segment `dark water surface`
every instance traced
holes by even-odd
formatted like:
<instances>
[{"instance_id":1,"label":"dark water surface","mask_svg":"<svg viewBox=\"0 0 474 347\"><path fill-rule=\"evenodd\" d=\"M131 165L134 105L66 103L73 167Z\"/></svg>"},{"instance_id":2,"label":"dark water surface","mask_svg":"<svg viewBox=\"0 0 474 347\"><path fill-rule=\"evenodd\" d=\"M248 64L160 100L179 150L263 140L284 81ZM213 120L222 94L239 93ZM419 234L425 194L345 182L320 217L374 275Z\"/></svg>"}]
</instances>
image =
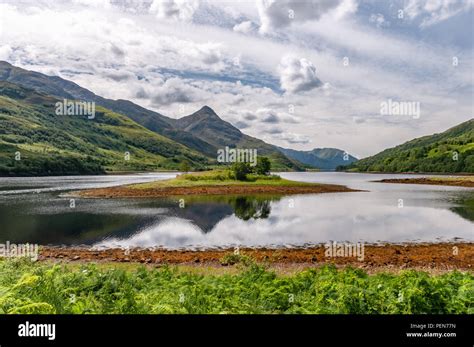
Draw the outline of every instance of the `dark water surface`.
<instances>
[{"instance_id":1,"label":"dark water surface","mask_svg":"<svg viewBox=\"0 0 474 347\"><path fill-rule=\"evenodd\" d=\"M176 174L164 173L132 175L22 178L0 178L0 242L80 245L148 247L161 246L170 247L279 246L297 246L334 241L370 242L441 241L460 239L474 242L474 189L457 187L374 183L370 181L386 178L401 178L414 176L334 173L281 173L284 178L302 181L341 184L368 192L322 194L289 196L230 196L184 197L185 208L180 207L179 197L163 199L75 199L75 207L71 207L69 198L64 193L80 189L111 186L171 178Z\"/></svg>"}]
</instances>

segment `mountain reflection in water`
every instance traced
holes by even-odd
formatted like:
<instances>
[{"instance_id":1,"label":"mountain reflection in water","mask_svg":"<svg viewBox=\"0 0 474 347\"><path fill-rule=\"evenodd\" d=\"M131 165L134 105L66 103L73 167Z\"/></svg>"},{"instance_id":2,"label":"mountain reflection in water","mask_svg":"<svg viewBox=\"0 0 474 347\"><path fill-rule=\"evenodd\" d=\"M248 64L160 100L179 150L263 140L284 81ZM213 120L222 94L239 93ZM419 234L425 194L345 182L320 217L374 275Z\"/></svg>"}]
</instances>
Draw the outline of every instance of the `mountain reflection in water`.
<instances>
[{"instance_id":1,"label":"mountain reflection in water","mask_svg":"<svg viewBox=\"0 0 474 347\"><path fill-rule=\"evenodd\" d=\"M345 185L361 192L280 196L190 196L153 199L91 199L75 198L75 208L70 208L70 198L62 194L75 190L144 182L175 177L168 172L143 175L56 177L0 178L0 242L49 244L56 245L80 245L158 247L189 247L272 246L304 245L332 241L397 242L431 242L461 238L468 241L474 241L474 189L455 187L402 184L389 184L372 182L384 178L403 178L407 175L391 175L309 172L305 173L281 173L284 178L300 181ZM403 199L403 208L398 207L399 199ZM184 206L179 202L183 198Z\"/></svg>"}]
</instances>

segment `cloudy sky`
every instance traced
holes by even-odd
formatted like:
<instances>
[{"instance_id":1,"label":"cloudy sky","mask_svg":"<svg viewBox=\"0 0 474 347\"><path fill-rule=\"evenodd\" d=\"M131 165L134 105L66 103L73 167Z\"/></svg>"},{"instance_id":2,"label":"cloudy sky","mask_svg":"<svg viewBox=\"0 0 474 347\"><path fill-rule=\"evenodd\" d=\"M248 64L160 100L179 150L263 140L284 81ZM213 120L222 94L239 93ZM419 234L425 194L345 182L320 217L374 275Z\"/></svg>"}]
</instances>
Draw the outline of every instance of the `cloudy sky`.
<instances>
[{"instance_id":1,"label":"cloudy sky","mask_svg":"<svg viewBox=\"0 0 474 347\"><path fill-rule=\"evenodd\" d=\"M8 1L0 0L0 59L21 67L69 79L104 97L126 99L174 118L185 116L208 104L223 118L247 133L274 144L295 149L310 149L316 147L338 147L362 158L415 137L441 131L473 117L473 42L474 20L473 0L298 0L215 1L205 0L138 0ZM381 115L381 105L389 100L420 103L420 118L407 115Z\"/></svg>"}]
</instances>

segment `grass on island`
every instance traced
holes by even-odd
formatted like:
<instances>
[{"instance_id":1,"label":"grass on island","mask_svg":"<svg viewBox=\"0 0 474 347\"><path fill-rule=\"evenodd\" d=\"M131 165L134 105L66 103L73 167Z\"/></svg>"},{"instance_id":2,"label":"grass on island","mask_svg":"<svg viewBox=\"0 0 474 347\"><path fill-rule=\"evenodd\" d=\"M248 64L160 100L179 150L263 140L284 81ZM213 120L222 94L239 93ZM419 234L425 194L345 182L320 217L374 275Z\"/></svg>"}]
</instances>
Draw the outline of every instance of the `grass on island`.
<instances>
[{"instance_id":1,"label":"grass on island","mask_svg":"<svg viewBox=\"0 0 474 347\"><path fill-rule=\"evenodd\" d=\"M194 173L182 174L173 179L157 181L146 183L135 184L127 186L128 188L139 189L149 189L175 187L187 187L210 186L227 186L231 185L248 186L257 186L257 185L290 187L311 186L317 185L319 184L305 182L301 182L284 179L277 175L267 175L247 174L245 180L236 180L231 170L215 170L213 171L196 172Z\"/></svg>"},{"instance_id":2,"label":"grass on island","mask_svg":"<svg viewBox=\"0 0 474 347\"><path fill-rule=\"evenodd\" d=\"M245 163L239 163L229 168L209 171L181 174L171 179L113 187L91 189L77 192L77 196L97 198L114 198L121 197L146 198L171 196L208 195L232 195L257 194L277 195L294 194L312 194L355 191L345 186L307 182L291 181L271 174L269 169L262 173L258 169L253 169Z\"/></svg>"},{"instance_id":3,"label":"grass on island","mask_svg":"<svg viewBox=\"0 0 474 347\"><path fill-rule=\"evenodd\" d=\"M278 275L247 258L235 265L237 271L223 274L207 273L195 273L168 266L157 268L141 266L124 268L92 264L84 265L35 263L25 260L14 260L0 261L0 314L210 314L314 313L319 314L449 314L474 313L474 274L455 271L439 275L432 275L422 272L410 270L394 274L380 273L371 276L359 269L346 268L338 270L333 266L305 270L289 275Z\"/></svg>"}]
</instances>

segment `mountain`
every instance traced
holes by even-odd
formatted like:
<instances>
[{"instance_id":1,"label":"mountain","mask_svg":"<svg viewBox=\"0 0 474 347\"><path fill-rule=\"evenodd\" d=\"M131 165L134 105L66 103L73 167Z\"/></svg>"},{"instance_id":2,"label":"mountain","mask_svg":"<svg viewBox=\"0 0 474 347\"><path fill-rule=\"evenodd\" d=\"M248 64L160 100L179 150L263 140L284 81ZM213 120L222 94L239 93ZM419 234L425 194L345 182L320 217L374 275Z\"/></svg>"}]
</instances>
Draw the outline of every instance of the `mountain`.
<instances>
[{"instance_id":1,"label":"mountain","mask_svg":"<svg viewBox=\"0 0 474 347\"><path fill-rule=\"evenodd\" d=\"M182 130L191 133L200 139L212 145L217 149L227 146L234 148L242 148L257 149L258 155L269 157L272 162L272 168L275 170L283 170L288 168L296 170L302 170L302 164L288 158L280 152L276 146L268 144L263 141L245 134L231 124L223 120L208 106L205 106L196 112L188 116L175 120L173 125Z\"/></svg>"},{"instance_id":2,"label":"mountain","mask_svg":"<svg viewBox=\"0 0 474 347\"><path fill-rule=\"evenodd\" d=\"M101 97L71 81L66 80L56 76L49 76L35 71L31 71L16 67L4 61L0 61L0 81L10 82L42 93L63 99L68 99L88 101L94 102L98 105L126 116L148 129L207 155L215 156L214 148L208 144L196 138L191 134L180 131L172 126L173 119L165 116L153 111L146 109L127 100L112 100Z\"/></svg>"},{"instance_id":3,"label":"mountain","mask_svg":"<svg viewBox=\"0 0 474 347\"><path fill-rule=\"evenodd\" d=\"M283 148L278 149L288 157L308 165L308 166L322 170L335 170L338 166L350 164L358 160L348 153L346 157L346 152L339 149L333 148L316 148L312 150L308 151L301 151Z\"/></svg>"},{"instance_id":4,"label":"mountain","mask_svg":"<svg viewBox=\"0 0 474 347\"><path fill-rule=\"evenodd\" d=\"M358 161L348 166L340 167L339 170L362 171L387 172L428 172L451 173L457 172L474 173L474 119L471 119L441 133L415 139L398 146L383 151L373 156Z\"/></svg>"},{"instance_id":5,"label":"mountain","mask_svg":"<svg viewBox=\"0 0 474 347\"><path fill-rule=\"evenodd\" d=\"M104 98L72 82L56 76L48 76L44 74L16 67L4 61L0 61L0 81L9 82L25 88L34 90L38 93L61 99L77 100L94 102L98 105L114 113L123 115L143 127L168 139L173 143L187 147L193 153L199 153L207 157L212 161L216 160L217 150L225 146L234 147L256 148L259 155L265 155L269 157L275 170L300 170L304 166L294 160L288 158L274 146L240 132L240 130L219 118L211 108L205 107L189 116L176 120L147 109L126 100L113 100Z\"/></svg>"},{"instance_id":6,"label":"mountain","mask_svg":"<svg viewBox=\"0 0 474 347\"><path fill-rule=\"evenodd\" d=\"M181 161L188 161L195 168L205 167L211 163L208 157L185 146L145 128L129 118L105 108L98 106L93 120L83 116L60 115L56 113L55 103L61 101L55 97L28 89L9 82L0 82L0 175L55 175L78 174L96 174L108 171L144 171L162 169L178 169Z\"/></svg>"}]
</instances>

